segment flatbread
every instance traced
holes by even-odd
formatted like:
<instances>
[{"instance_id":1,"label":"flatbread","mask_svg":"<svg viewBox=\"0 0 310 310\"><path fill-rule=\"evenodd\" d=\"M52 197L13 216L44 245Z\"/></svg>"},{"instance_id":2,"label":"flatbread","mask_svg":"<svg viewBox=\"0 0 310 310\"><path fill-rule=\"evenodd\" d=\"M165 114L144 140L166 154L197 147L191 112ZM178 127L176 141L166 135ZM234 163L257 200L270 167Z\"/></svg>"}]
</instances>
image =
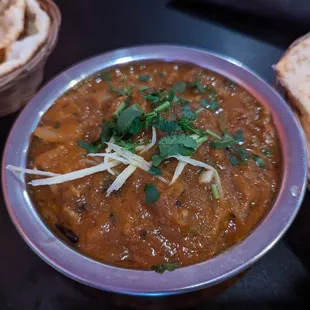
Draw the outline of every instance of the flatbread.
<instances>
[{"instance_id":1,"label":"flatbread","mask_svg":"<svg viewBox=\"0 0 310 310\"><path fill-rule=\"evenodd\" d=\"M0 75L3 75L23 65L29 61L47 39L49 33L50 23L50 19L46 12L41 9L40 6L36 0L25 0L26 4L26 15L28 16L29 22L32 26L26 25L26 29L31 29L32 33L28 33L21 39L14 42L9 46L6 49L4 62L0 64Z\"/></svg>"},{"instance_id":2,"label":"flatbread","mask_svg":"<svg viewBox=\"0 0 310 310\"><path fill-rule=\"evenodd\" d=\"M25 0L12 0L10 1L6 0L1 1L0 10L0 49L5 48L17 40L22 32L23 32L25 19L24 21L25 11L26 5Z\"/></svg>"},{"instance_id":3,"label":"flatbread","mask_svg":"<svg viewBox=\"0 0 310 310\"><path fill-rule=\"evenodd\" d=\"M285 54L274 67L278 80L287 92L289 101L297 111L299 118L307 136L310 140L310 67L310 36L305 36L299 41L291 46Z\"/></svg>"}]
</instances>

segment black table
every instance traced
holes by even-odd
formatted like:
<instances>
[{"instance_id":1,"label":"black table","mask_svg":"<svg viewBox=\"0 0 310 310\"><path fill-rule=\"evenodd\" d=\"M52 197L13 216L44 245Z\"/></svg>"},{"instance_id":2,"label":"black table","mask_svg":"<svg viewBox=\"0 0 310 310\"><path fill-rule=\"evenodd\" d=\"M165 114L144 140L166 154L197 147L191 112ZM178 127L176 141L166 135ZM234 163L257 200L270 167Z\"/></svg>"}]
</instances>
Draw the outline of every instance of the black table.
<instances>
[{"instance_id":1,"label":"black table","mask_svg":"<svg viewBox=\"0 0 310 310\"><path fill-rule=\"evenodd\" d=\"M306 25L277 23L212 6L186 1L174 1L170 3L164 0L145 1L147 0L114 0L110 1L96 0L58 0L57 2L62 12L63 22L57 47L48 62L45 73L46 81L73 64L91 56L116 48L140 44L163 43L172 43L199 47L237 59L256 72L271 84L274 76L271 66L277 61L289 43L306 29ZM297 219L285 237L234 286L220 295L212 303L208 302L208 309L277 309L281 306L289 306L295 309L309 309L310 280L308 268L310 264L309 242L307 238L307 220L310 216L307 206L308 196ZM0 218L0 310L11 309L21 310L100 309L107 309L106 305L99 301L92 295L81 293L80 285L62 275L50 267L32 252L18 234L8 216L1 193ZM0 119L0 140L2 149L9 130L16 116L16 114ZM195 309L205 309L207 304L202 304Z\"/></svg>"}]
</instances>

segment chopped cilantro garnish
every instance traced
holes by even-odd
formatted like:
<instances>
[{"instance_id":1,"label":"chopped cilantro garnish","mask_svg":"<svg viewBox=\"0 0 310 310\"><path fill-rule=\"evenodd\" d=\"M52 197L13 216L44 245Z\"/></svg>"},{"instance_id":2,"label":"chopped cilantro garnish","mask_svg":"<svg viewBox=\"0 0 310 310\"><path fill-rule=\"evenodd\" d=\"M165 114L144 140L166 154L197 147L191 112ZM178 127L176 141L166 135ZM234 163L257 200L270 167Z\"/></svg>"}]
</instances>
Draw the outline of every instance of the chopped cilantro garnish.
<instances>
[{"instance_id":1,"label":"chopped cilantro garnish","mask_svg":"<svg viewBox=\"0 0 310 310\"><path fill-rule=\"evenodd\" d=\"M121 102L117 109L113 115L114 117L118 118L122 111L128 106L129 102L130 101L126 100L122 102Z\"/></svg>"},{"instance_id":2,"label":"chopped cilantro garnish","mask_svg":"<svg viewBox=\"0 0 310 310\"><path fill-rule=\"evenodd\" d=\"M203 135L203 131L200 129L194 127L193 121L190 120L186 118L182 117L179 121L179 123L182 128L185 132L190 132L194 133L198 135Z\"/></svg>"},{"instance_id":3,"label":"chopped cilantro garnish","mask_svg":"<svg viewBox=\"0 0 310 310\"><path fill-rule=\"evenodd\" d=\"M237 146L237 152L240 158L241 162L247 162L251 157L248 151L246 151L243 147L239 146L238 148Z\"/></svg>"},{"instance_id":4,"label":"chopped cilantro garnish","mask_svg":"<svg viewBox=\"0 0 310 310\"><path fill-rule=\"evenodd\" d=\"M110 77L109 73L105 72L103 72L99 74L100 78L105 81L107 82L111 81L111 77Z\"/></svg>"},{"instance_id":5,"label":"chopped cilantro garnish","mask_svg":"<svg viewBox=\"0 0 310 310\"><path fill-rule=\"evenodd\" d=\"M148 89L148 86L142 86L138 88L139 91L143 91Z\"/></svg>"},{"instance_id":6,"label":"chopped cilantro garnish","mask_svg":"<svg viewBox=\"0 0 310 310\"><path fill-rule=\"evenodd\" d=\"M186 87L186 83L182 81L178 81L180 82L177 82L173 84L173 88L176 92L180 93L184 93Z\"/></svg>"},{"instance_id":7,"label":"chopped cilantro garnish","mask_svg":"<svg viewBox=\"0 0 310 310\"><path fill-rule=\"evenodd\" d=\"M167 98L170 102L174 102L174 103L179 101L179 99L176 95L174 90L172 89L169 90L168 98Z\"/></svg>"},{"instance_id":8,"label":"chopped cilantro garnish","mask_svg":"<svg viewBox=\"0 0 310 310\"><path fill-rule=\"evenodd\" d=\"M189 83L189 86L192 88L197 88L200 93L205 93L205 89L206 90L204 85L198 80L194 80L196 81Z\"/></svg>"},{"instance_id":9,"label":"chopped cilantro garnish","mask_svg":"<svg viewBox=\"0 0 310 310\"><path fill-rule=\"evenodd\" d=\"M214 141L211 143L211 147L217 149L223 149L228 147L232 147L236 142L234 138L226 132L222 138L221 141Z\"/></svg>"},{"instance_id":10,"label":"chopped cilantro garnish","mask_svg":"<svg viewBox=\"0 0 310 310\"><path fill-rule=\"evenodd\" d=\"M217 95L214 89L212 88L208 88L207 90L209 94L210 99L213 101L215 101L217 96Z\"/></svg>"},{"instance_id":11,"label":"chopped cilantro garnish","mask_svg":"<svg viewBox=\"0 0 310 310\"><path fill-rule=\"evenodd\" d=\"M162 72L158 75L162 78L164 78L166 76L164 72Z\"/></svg>"},{"instance_id":12,"label":"chopped cilantro garnish","mask_svg":"<svg viewBox=\"0 0 310 310\"><path fill-rule=\"evenodd\" d=\"M192 119L196 119L197 116L196 113L195 113L191 110L190 106L186 105L188 106L184 106L182 109L182 113L185 118Z\"/></svg>"},{"instance_id":13,"label":"chopped cilantro garnish","mask_svg":"<svg viewBox=\"0 0 310 310\"><path fill-rule=\"evenodd\" d=\"M102 147L102 145L100 144L88 143L85 141L78 141L78 145L83 148L89 153L97 153Z\"/></svg>"},{"instance_id":14,"label":"chopped cilantro garnish","mask_svg":"<svg viewBox=\"0 0 310 310\"><path fill-rule=\"evenodd\" d=\"M194 151L197 146L197 142L191 137L183 134L179 134L181 135L177 135L167 136L159 140L158 144L160 152L161 157L166 157L179 154L180 155L187 156L192 155Z\"/></svg>"},{"instance_id":15,"label":"chopped cilantro garnish","mask_svg":"<svg viewBox=\"0 0 310 310\"><path fill-rule=\"evenodd\" d=\"M139 75L138 78L140 81L146 82L150 80L151 78L151 76L149 75Z\"/></svg>"},{"instance_id":16,"label":"chopped cilantro garnish","mask_svg":"<svg viewBox=\"0 0 310 310\"><path fill-rule=\"evenodd\" d=\"M253 201L252 201L249 203L250 207L254 207L256 203Z\"/></svg>"},{"instance_id":17,"label":"chopped cilantro garnish","mask_svg":"<svg viewBox=\"0 0 310 310\"><path fill-rule=\"evenodd\" d=\"M143 114L143 110L142 109L138 104L135 104L125 109L120 115L117 121L117 129L118 133L123 134L125 133L135 119L139 117Z\"/></svg>"},{"instance_id":18,"label":"chopped cilantro garnish","mask_svg":"<svg viewBox=\"0 0 310 310\"><path fill-rule=\"evenodd\" d=\"M154 167L160 165L161 161L166 158L170 156L177 155L189 156L193 154L198 145L194 138L190 136L186 136L185 134L179 134L181 135L177 135L167 136L159 140L158 145L160 153L160 155L156 154L152 156L153 163Z\"/></svg>"},{"instance_id":19,"label":"chopped cilantro garnish","mask_svg":"<svg viewBox=\"0 0 310 310\"><path fill-rule=\"evenodd\" d=\"M267 149L263 149L262 152L263 154L269 157L273 155L271 150Z\"/></svg>"},{"instance_id":20,"label":"chopped cilantro garnish","mask_svg":"<svg viewBox=\"0 0 310 310\"><path fill-rule=\"evenodd\" d=\"M232 165L234 166L238 166L239 161L238 160L235 156L229 156L229 160Z\"/></svg>"},{"instance_id":21,"label":"chopped cilantro garnish","mask_svg":"<svg viewBox=\"0 0 310 310\"><path fill-rule=\"evenodd\" d=\"M181 129L181 127L179 126L177 121L165 119L166 118L161 117L161 115L159 115L156 121L155 126L162 131L168 133L172 133Z\"/></svg>"},{"instance_id":22,"label":"chopped cilantro garnish","mask_svg":"<svg viewBox=\"0 0 310 310\"><path fill-rule=\"evenodd\" d=\"M184 106L190 103L190 101L186 99L180 98L179 97L179 101L182 106Z\"/></svg>"},{"instance_id":23,"label":"chopped cilantro garnish","mask_svg":"<svg viewBox=\"0 0 310 310\"><path fill-rule=\"evenodd\" d=\"M218 200L220 197L220 196L217 185L216 184L212 184L211 187L212 195L214 199Z\"/></svg>"},{"instance_id":24,"label":"chopped cilantro garnish","mask_svg":"<svg viewBox=\"0 0 310 310\"><path fill-rule=\"evenodd\" d=\"M145 196L145 200L147 204L150 204L155 202L159 199L160 193L154 185L150 183L146 183L144 188Z\"/></svg>"},{"instance_id":25,"label":"chopped cilantro garnish","mask_svg":"<svg viewBox=\"0 0 310 310\"><path fill-rule=\"evenodd\" d=\"M156 272L157 273L161 274L165 272L166 271L170 271L170 272L175 270L176 269L180 267L181 266L177 263L165 263L161 264L152 266L152 270Z\"/></svg>"},{"instance_id":26,"label":"chopped cilantro garnish","mask_svg":"<svg viewBox=\"0 0 310 310\"><path fill-rule=\"evenodd\" d=\"M128 130L127 130L129 134L134 135L135 135L144 127L144 123L138 118L137 118L135 119L134 119L128 128Z\"/></svg>"},{"instance_id":27,"label":"chopped cilantro garnish","mask_svg":"<svg viewBox=\"0 0 310 310\"><path fill-rule=\"evenodd\" d=\"M160 168L157 167L152 165L148 172L153 175L157 176L162 174L162 170L161 172Z\"/></svg>"},{"instance_id":28,"label":"chopped cilantro garnish","mask_svg":"<svg viewBox=\"0 0 310 310\"><path fill-rule=\"evenodd\" d=\"M210 102L205 99L202 99L200 102L201 106L212 111L217 109L218 107L219 109L219 106L217 102L215 101L210 101Z\"/></svg>"},{"instance_id":29,"label":"chopped cilantro garnish","mask_svg":"<svg viewBox=\"0 0 310 310\"><path fill-rule=\"evenodd\" d=\"M135 153L135 149L139 144L140 146L139 142L133 142L131 139L123 140L122 139L117 137L115 140L115 144L119 145L120 146L133 153Z\"/></svg>"},{"instance_id":30,"label":"chopped cilantro garnish","mask_svg":"<svg viewBox=\"0 0 310 310\"><path fill-rule=\"evenodd\" d=\"M116 128L116 123L114 119L106 122L105 121L102 127L102 131L100 137L101 144L102 143L104 143L110 140Z\"/></svg>"},{"instance_id":31,"label":"chopped cilantro garnish","mask_svg":"<svg viewBox=\"0 0 310 310\"><path fill-rule=\"evenodd\" d=\"M264 161L260 156L256 155L252 155L253 159L255 160L256 164L259 168L265 168L266 166L266 165Z\"/></svg>"},{"instance_id":32,"label":"chopped cilantro garnish","mask_svg":"<svg viewBox=\"0 0 310 310\"><path fill-rule=\"evenodd\" d=\"M153 166L159 166L161 163L163 159L164 158L159 157L161 156L157 154L154 154L152 157Z\"/></svg>"}]
</instances>

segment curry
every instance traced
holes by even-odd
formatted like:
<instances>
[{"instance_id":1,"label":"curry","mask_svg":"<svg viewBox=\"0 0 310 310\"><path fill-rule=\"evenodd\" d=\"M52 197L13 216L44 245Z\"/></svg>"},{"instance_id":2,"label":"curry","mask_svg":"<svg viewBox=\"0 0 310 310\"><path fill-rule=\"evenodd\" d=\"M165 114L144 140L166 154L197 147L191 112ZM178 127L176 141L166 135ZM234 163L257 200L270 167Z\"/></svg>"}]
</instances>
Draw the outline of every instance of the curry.
<instances>
[{"instance_id":1,"label":"curry","mask_svg":"<svg viewBox=\"0 0 310 310\"><path fill-rule=\"evenodd\" d=\"M29 192L39 212L51 230L83 254L108 264L129 268L152 269L159 273L206 260L218 254L244 239L264 217L271 208L279 187L281 175L281 152L279 140L270 111L245 90L224 77L194 65L163 62L145 63L136 63L97 74L70 90L55 102L42 118L32 137L28 158L28 168L40 176L30 175Z\"/></svg>"}]
</instances>

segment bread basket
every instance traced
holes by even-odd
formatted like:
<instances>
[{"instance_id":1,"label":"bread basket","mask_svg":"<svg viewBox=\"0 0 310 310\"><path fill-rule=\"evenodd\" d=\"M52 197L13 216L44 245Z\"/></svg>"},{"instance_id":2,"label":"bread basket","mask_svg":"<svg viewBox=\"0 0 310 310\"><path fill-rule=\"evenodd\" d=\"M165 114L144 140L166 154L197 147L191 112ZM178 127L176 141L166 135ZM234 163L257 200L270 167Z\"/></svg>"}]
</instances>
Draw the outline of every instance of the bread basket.
<instances>
[{"instance_id":1,"label":"bread basket","mask_svg":"<svg viewBox=\"0 0 310 310\"><path fill-rule=\"evenodd\" d=\"M295 105L290 95L281 84L276 75L275 84L275 89L284 97L291 107L301 127L303 127L301 122L300 119L300 114L298 109ZM308 183L307 185L309 191L310 189L310 143L309 138L305 133L306 137L307 146L308 160ZM289 46L287 50L282 57L284 57L289 50L305 39L309 37L310 37L310 32L302 36L297 39Z\"/></svg>"},{"instance_id":2,"label":"bread basket","mask_svg":"<svg viewBox=\"0 0 310 310\"><path fill-rule=\"evenodd\" d=\"M54 48L56 44L59 29L61 22L61 17L59 9L52 0L38 0L41 7L49 16L51 20L51 24L49 34L47 40L44 44L32 58L27 63L11 72L1 77L0 78L0 116L5 116L18 110L26 104L35 94L38 86L42 83L45 64L48 57Z\"/></svg>"}]
</instances>

